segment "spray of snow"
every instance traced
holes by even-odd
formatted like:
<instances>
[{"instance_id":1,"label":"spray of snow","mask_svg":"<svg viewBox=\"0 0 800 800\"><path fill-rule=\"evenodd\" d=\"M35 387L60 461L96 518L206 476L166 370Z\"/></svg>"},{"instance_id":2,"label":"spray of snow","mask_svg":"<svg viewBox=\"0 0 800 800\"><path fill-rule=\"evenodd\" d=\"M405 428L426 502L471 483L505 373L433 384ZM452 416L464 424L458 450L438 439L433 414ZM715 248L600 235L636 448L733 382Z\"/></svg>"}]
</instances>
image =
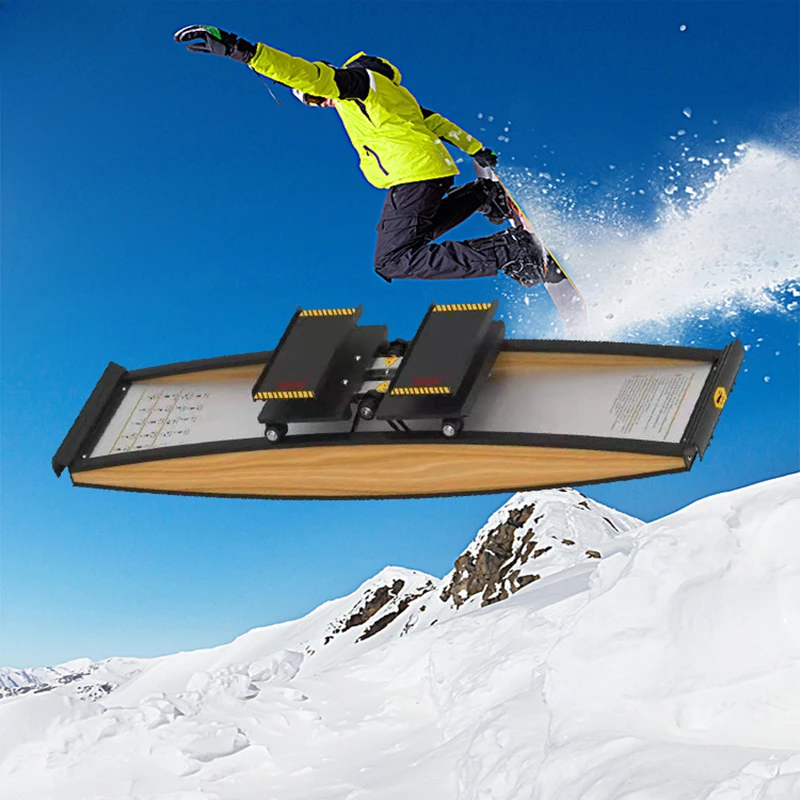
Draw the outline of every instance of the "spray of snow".
<instances>
[{"instance_id":1,"label":"spray of snow","mask_svg":"<svg viewBox=\"0 0 800 800\"><path fill-rule=\"evenodd\" d=\"M588 302L591 338L612 340L632 338L678 343L686 326L703 319L728 320L749 312L796 315L800 293L800 245L797 234L800 215L800 158L790 147L780 148L759 144L732 144L720 138L709 153L699 154L700 146L681 129L672 137L680 151L672 163L655 167L655 174L646 178L632 175L618 179L615 190L602 196L596 180L571 189L565 176L520 169L504 176L542 235L562 259ZM525 310L531 299L515 287L506 291L506 313L515 336L565 336L557 320L548 331L542 331L540 319ZM648 202L654 210L647 221L642 221L641 206Z\"/></svg>"}]
</instances>

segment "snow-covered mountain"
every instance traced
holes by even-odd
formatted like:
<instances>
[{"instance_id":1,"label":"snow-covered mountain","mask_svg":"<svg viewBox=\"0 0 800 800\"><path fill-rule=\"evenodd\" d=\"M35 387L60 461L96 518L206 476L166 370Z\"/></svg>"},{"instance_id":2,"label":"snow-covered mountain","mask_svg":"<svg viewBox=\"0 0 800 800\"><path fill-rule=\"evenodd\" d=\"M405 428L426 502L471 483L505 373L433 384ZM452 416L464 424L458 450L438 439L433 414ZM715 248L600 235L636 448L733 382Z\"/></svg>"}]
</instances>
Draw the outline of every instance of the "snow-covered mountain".
<instances>
[{"instance_id":1,"label":"snow-covered mountain","mask_svg":"<svg viewBox=\"0 0 800 800\"><path fill-rule=\"evenodd\" d=\"M785 800L800 795L800 515L800 476L794 475L705 500L647 526L569 489L518 494L494 514L443 579L390 566L346 597L324 604L301 619L251 631L221 647L151 659L112 659L33 670L0 672L0 796L14 800L347 800L427 798L462 800L689 800Z\"/></svg>"},{"instance_id":2,"label":"snow-covered mountain","mask_svg":"<svg viewBox=\"0 0 800 800\"><path fill-rule=\"evenodd\" d=\"M112 658L97 662L85 658L75 660L59 665L40 668L26 669L0 668L0 698L29 693L43 693L60 687L71 686L70 694L81 697L89 697L95 699L109 693L140 671L140 664L146 663L141 659L127 658Z\"/></svg>"}]
</instances>

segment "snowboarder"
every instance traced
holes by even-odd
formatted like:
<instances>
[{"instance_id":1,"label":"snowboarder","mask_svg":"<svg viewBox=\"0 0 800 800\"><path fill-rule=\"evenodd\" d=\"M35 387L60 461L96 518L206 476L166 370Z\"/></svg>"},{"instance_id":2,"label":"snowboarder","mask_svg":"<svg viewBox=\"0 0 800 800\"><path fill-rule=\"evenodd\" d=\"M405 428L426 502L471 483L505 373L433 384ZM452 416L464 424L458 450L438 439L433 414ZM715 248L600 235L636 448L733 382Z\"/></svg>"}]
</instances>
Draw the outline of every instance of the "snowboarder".
<instances>
[{"instance_id":1,"label":"snowboarder","mask_svg":"<svg viewBox=\"0 0 800 800\"><path fill-rule=\"evenodd\" d=\"M497 154L438 113L422 108L401 82L400 72L385 59L358 52L339 68L322 61L310 62L287 54L262 43L255 44L212 26L194 25L179 30L173 37L190 51L231 57L274 81L292 88L296 97L309 106L335 107L359 156L361 170L370 184L388 191L379 225L374 269L385 279L404 278L433 279L487 277L501 271L524 286L533 286L546 280L545 253L533 237L521 228L510 228L489 236L463 241L432 241L479 211L495 224L502 224L509 216L505 193L497 182L481 178L451 191L458 168L443 144L443 140L471 155L480 166L496 166Z\"/></svg>"}]
</instances>

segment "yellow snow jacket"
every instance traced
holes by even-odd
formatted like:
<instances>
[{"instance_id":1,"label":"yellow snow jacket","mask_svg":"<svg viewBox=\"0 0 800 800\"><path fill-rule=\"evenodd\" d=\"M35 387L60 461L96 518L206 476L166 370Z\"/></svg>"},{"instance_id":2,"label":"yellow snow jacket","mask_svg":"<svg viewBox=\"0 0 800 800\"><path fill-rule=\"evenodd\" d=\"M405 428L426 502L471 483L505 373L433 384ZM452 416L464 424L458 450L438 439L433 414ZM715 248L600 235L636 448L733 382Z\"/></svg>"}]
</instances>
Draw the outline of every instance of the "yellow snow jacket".
<instances>
[{"instance_id":1,"label":"yellow snow jacket","mask_svg":"<svg viewBox=\"0 0 800 800\"><path fill-rule=\"evenodd\" d=\"M393 72L393 78L369 69L369 90L365 100L342 98L335 79L336 69L322 62L310 62L259 43L255 54L248 64L254 70L280 83L309 94L332 99L352 143L359 155L361 171L370 183L380 188L456 175L459 171L443 140L471 155L483 148L482 143L437 113L425 113L411 93L400 84L401 74L393 65L381 59ZM360 52L346 62L345 67L364 54Z\"/></svg>"}]
</instances>

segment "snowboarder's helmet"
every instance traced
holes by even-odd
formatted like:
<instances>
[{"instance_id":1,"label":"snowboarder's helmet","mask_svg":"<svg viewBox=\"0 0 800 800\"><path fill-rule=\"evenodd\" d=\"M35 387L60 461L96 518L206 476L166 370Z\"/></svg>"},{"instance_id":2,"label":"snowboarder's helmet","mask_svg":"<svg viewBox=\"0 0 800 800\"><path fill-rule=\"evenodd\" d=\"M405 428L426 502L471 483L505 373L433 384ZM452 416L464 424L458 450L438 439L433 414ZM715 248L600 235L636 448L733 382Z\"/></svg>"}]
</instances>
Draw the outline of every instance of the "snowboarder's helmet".
<instances>
[{"instance_id":1,"label":"snowboarder's helmet","mask_svg":"<svg viewBox=\"0 0 800 800\"><path fill-rule=\"evenodd\" d=\"M334 102L332 99L313 95L305 93L298 89L292 89L293 95L305 105L317 107L334 107Z\"/></svg>"}]
</instances>

